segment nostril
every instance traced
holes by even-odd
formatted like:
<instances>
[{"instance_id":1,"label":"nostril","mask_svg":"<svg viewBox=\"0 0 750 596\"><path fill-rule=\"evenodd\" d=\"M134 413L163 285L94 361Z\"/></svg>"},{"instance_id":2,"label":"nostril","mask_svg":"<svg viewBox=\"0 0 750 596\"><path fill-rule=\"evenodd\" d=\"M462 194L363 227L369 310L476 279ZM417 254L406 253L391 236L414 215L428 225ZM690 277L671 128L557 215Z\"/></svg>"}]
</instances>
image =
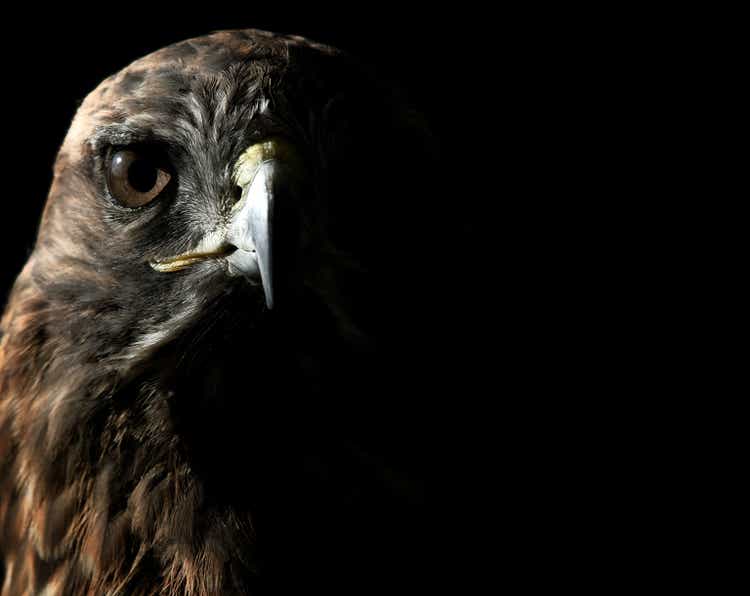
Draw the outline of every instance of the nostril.
<instances>
[{"instance_id":1,"label":"nostril","mask_svg":"<svg viewBox=\"0 0 750 596\"><path fill-rule=\"evenodd\" d=\"M243 190L241 186L237 185L233 187L232 195L233 203L236 204L241 200Z\"/></svg>"}]
</instances>

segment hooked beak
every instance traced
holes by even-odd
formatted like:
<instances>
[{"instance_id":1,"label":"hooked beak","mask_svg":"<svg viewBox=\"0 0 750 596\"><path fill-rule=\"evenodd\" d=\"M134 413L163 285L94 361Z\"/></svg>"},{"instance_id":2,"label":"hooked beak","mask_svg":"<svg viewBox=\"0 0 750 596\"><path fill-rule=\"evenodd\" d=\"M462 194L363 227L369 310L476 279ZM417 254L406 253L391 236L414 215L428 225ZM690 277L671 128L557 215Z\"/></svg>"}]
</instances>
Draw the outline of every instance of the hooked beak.
<instances>
[{"instance_id":1,"label":"hooked beak","mask_svg":"<svg viewBox=\"0 0 750 596\"><path fill-rule=\"evenodd\" d=\"M275 205L274 180L279 168L272 160L260 164L251 182L243 188L241 199L237 204L227 232L227 241L238 248L228 258L230 275L243 275L251 281L260 280L264 290L267 307L273 309L275 292L274 281L274 233Z\"/></svg>"},{"instance_id":2,"label":"hooked beak","mask_svg":"<svg viewBox=\"0 0 750 596\"><path fill-rule=\"evenodd\" d=\"M298 212L298 184L301 172L300 162L294 148L278 138L251 146L240 158L235 168L235 180L242 189L240 201L234 206L225 240L237 248L227 259L230 275L242 275L252 282L260 281L263 287L267 306L270 310L276 302L280 278L280 269L289 269L288 253L295 250Z\"/></svg>"}]
</instances>

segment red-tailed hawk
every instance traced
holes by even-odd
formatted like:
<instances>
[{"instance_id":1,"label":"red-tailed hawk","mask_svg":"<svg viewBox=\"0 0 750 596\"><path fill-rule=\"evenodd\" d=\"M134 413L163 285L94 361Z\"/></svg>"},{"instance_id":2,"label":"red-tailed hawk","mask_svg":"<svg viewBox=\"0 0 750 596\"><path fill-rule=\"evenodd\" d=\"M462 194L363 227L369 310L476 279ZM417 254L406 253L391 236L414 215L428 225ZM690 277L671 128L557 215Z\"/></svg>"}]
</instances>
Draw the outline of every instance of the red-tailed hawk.
<instances>
[{"instance_id":1,"label":"red-tailed hawk","mask_svg":"<svg viewBox=\"0 0 750 596\"><path fill-rule=\"evenodd\" d=\"M384 389L392 363L382 348L395 338L393 314L414 307L407 282L420 265L405 248L416 211L430 206L430 190L444 173L433 169L431 139L420 119L394 90L338 50L299 38L249 30L221 32L172 45L137 61L100 84L81 104L59 153L35 248L13 287L0 328L0 558L5 566L2 594L225 594L285 591L307 586L360 593L409 587L391 582L420 555L408 552L409 507L396 514L388 499L418 500L408 483L348 440L340 425L350 415L373 419L373 434L387 433L376 404L404 398ZM436 240L436 259L448 229L428 231ZM364 470L369 464L382 478L373 481Z\"/></svg>"}]
</instances>

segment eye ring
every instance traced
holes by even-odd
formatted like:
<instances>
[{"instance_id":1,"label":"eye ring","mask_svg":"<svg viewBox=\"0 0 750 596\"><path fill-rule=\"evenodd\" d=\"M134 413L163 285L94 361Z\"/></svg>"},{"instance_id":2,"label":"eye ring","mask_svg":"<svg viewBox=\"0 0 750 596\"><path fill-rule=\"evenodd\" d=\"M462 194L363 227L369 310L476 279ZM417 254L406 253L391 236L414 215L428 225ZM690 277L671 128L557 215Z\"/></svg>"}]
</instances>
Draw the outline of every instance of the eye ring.
<instances>
[{"instance_id":1,"label":"eye ring","mask_svg":"<svg viewBox=\"0 0 750 596\"><path fill-rule=\"evenodd\" d=\"M149 203L159 196L171 179L171 175L167 169L161 165L159 161L146 152L131 148L117 149L112 153L107 165L107 183L110 195L122 205L131 208L137 208Z\"/></svg>"}]
</instances>

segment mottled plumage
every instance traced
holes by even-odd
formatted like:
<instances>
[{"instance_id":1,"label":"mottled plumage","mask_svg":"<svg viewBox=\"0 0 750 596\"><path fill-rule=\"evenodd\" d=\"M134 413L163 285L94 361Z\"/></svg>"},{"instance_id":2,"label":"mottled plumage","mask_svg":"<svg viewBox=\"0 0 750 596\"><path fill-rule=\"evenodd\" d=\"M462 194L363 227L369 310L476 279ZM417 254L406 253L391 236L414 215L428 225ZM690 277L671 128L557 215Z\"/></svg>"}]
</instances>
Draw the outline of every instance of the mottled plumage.
<instances>
[{"instance_id":1,"label":"mottled plumage","mask_svg":"<svg viewBox=\"0 0 750 596\"><path fill-rule=\"evenodd\" d=\"M6 568L2 594L234 594L317 582L332 589L349 574L365 579L357 594L379 584L366 574L389 567L388 551L400 547L367 535L385 520L378 517L380 499L394 498L399 482L356 477L351 472L364 457L354 446L333 465L325 459L339 419L346 419L352 399L365 404L384 388L389 362L381 351L408 317L392 318L405 302L399 294L418 262L399 254L417 210L429 206L433 147L421 120L393 90L339 51L298 38L248 30L218 33L179 43L147 56L102 82L82 103L57 158L35 248L15 284L0 326L0 555ZM246 147L269 138L282 138L295 148L305 172L295 215L300 252L281 269L286 292L269 312L261 287L227 274L227 258L213 258L165 275L150 264L191 249L226 222L239 198L232 167ZM108 193L104 170L112 147L151 147L168 161L172 180L158 199L134 210L116 203ZM375 494L362 506L359 493Z\"/></svg>"}]
</instances>

